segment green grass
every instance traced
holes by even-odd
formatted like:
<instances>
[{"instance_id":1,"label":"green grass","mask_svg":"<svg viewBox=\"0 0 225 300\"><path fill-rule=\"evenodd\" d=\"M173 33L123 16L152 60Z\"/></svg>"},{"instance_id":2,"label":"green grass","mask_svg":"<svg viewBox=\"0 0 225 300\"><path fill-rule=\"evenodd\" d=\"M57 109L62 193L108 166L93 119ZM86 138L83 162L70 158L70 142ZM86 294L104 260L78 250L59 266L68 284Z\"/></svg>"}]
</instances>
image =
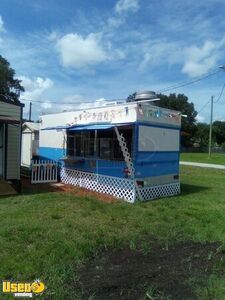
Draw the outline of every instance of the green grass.
<instances>
[{"instance_id":1,"label":"green grass","mask_svg":"<svg viewBox=\"0 0 225 300\"><path fill-rule=\"evenodd\" d=\"M77 197L71 194L51 193L42 193L0 198L0 250L0 278L21 281L29 281L39 278L47 284L47 294L52 295L52 299L76 299L75 292L69 284L77 275L75 270L79 263L103 247L122 247L128 243L132 248L143 238L147 236L154 236L162 243L166 245L182 241L196 241L200 242L213 241L221 242L225 246L225 175L224 171L208 170L202 173L202 169L189 167L182 167L182 195L166 199L132 205L122 202L107 204L90 197ZM216 277L213 282L213 288L211 281L205 293L213 293L213 298L203 298L207 299L225 299L224 280ZM217 290L222 294L223 298L217 295Z\"/></svg>"},{"instance_id":2,"label":"green grass","mask_svg":"<svg viewBox=\"0 0 225 300\"><path fill-rule=\"evenodd\" d=\"M203 163L218 164L225 165L225 153L223 154L215 153L211 154L211 156L209 159L208 153L182 153L181 156L181 160L184 161L196 162Z\"/></svg>"}]
</instances>

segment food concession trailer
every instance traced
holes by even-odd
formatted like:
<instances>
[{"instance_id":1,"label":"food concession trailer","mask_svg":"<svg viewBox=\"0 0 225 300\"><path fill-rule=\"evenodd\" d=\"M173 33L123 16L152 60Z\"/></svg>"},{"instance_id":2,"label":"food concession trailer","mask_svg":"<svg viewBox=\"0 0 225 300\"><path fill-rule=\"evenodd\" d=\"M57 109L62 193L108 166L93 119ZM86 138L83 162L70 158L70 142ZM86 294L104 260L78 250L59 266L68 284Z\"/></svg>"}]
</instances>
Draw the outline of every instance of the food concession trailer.
<instances>
[{"instance_id":1,"label":"food concession trailer","mask_svg":"<svg viewBox=\"0 0 225 300\"><path fill-rule=\"evenodd\" d=\"M40 159L58 161L60 165L62 182L118 197L132 203L138 200L147 200L180 194L179 166L181 113L156 106L150 102L144 100L138 101L110 104L105 106L40 116L40 146L39 151Z\"/></svg>"}]
</instances>

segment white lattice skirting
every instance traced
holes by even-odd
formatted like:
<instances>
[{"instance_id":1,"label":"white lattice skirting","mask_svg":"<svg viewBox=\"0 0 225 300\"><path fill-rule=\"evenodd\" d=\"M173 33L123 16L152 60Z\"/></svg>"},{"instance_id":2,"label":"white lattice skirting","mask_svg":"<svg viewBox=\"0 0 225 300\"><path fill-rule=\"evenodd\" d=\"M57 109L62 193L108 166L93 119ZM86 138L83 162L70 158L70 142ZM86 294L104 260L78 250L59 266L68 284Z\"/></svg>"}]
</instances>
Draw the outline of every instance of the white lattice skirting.
<instances>
[{"instance_id":1,"label":"white lattice skirting","mask_svg":"<svg viewBox=\"0 0 225 300\"><path fill-rule=\"evenodd\" d=\"M140 188L139 190L143 200L145 201L154 199L177 195L180 194L180 183L178 182L174 183L168 184L149 187Z\"/></svg>"},{"instance_id":2,"label":"white lattice skirting","mask_svg":"<svg viewBox=\"0 0 225 300\"><path fill-rule=\"evenodd\" d=\"M93 173L84 172L72 169L62 168L61 173L61 178L62 182L89 189L94 191L112 195L116 197L121 198L129 202L134 202L135 197L135 192L133 180L126 179L109 176L95 174Z\"/></svg>"},{"instance_id":3,"label":"white lattice skirting","mask_svg":"<svg viewBox=\"0 0 225 300\"><path fill-rule=\"evenodd\" d=\"M98 192L108 194L118 198L121 198L128 202L133 203L138 200L138 196L135 190L135 184L134 180L103 175L79 171L74 169L62 168L61 171L61 181L64 183L73 185L77 186ZM140 193L143 201L164 197L176 195L180 193L180 183L174 183L170 184L162 185L150 187L139 188Z\"/></svg>"}]
</instances>

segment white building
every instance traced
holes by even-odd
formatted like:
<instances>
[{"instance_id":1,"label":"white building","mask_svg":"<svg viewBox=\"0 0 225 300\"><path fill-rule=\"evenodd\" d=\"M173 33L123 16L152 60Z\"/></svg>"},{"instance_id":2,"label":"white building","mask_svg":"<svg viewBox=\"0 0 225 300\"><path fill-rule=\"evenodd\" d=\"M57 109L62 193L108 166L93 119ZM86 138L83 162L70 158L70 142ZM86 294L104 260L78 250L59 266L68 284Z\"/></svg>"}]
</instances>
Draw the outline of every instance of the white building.
<instances>
[{"instance_id":1,"label":"white building","mask_svg":"<svg viewBox=\"0 0 225 300\"><path fill-rule=\"evenodd\" d=\"M21 165L26 167L30 167L32 157L36 156L38 155L39 141L39 123L29 122L25 122L22 127L22 144L21 161Z\"/></svg>"},{"instance_id":2,"label":"white building","mask_svg":"<svg viewBox=\"0 0 225 300\"><path fill-rule=\"evenodd\" d=\"M8 193L7 181L10 181L19 191L20 185L20 164L21 142L21 123L23 107L24 106L22 103L10 101L11 100L0 99L0 195L4 195Z\"/></svg>"}]
</instances>

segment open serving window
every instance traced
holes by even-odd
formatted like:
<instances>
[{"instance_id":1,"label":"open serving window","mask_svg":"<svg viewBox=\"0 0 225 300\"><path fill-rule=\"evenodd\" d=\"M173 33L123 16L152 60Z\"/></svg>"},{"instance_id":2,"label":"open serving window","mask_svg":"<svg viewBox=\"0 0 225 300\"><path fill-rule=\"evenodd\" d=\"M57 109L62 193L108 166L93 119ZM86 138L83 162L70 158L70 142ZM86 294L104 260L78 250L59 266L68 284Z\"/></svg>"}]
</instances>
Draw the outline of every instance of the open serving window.
<instances>
[{"instance_id":1,"label":"open serving window","mask_svg":"<svg viewBox=\"0 0 225 300\"><path fill-rule=\"evenodd\" d=\"M71 159L74 158L74 159L83 158L81 159L89 158L105 160L114 160L122 161L124 160L122 151L121 151L118 140L116 135L114 126L103 127L98 125L94 126L76 127L67 130L67 157ZM123 126L119 126L119 132L123 135L126 140L129 153L132 155L133 143L133 126L129 125L125 125Z\"/></svg>"}]
</instances>

